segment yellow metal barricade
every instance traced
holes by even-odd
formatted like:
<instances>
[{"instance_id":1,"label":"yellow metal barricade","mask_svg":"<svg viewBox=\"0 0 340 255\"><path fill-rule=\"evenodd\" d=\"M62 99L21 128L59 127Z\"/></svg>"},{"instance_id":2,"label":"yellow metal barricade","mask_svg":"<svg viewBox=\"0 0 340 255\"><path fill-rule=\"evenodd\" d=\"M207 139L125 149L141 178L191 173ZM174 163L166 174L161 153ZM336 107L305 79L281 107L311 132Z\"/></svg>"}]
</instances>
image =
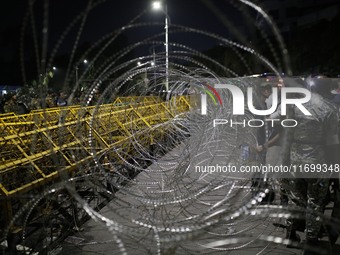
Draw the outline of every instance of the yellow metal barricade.
<instances>
[{"instance_id":1,"label":"yellow metal barricade","mask_svg":"<svg viewBox=\"0 0 340 255\"><path fill-rule=\"evenodd\" d=\"M85 175L89 173L88 167L98 164L103 164L108 172L115 170L111 167L105 165L108 161L127 162L136 155L138 148L148 148L156 142L163 140L166 135L172 133L170 122L176 115L191 111L189 96L177 96L166 102L162 101L157 97L132 97L118 98L111 104L84 107L78 106L37 110L25 115L17 116L13 114L2 115L0 119L0 196L1 200L0 208L2 212L1 220L5 226L10 226L10 233L16 233L22 229L22 223L12 223L13 217L20 209L19 205L28 203L29 197L40 193L52 185L66 180L70 178ZM36 209L38 217L31 222L37 222L39 217L51 215L54 207L50 203L45 209ZM62 211L61 206L56 206L58 213L68 214ZM84 187L78 187L79 190L84 189ZM102 171L96 174L103 175ZM42 205L35 205L40 208Z\"/></svg>"}]
</instances>

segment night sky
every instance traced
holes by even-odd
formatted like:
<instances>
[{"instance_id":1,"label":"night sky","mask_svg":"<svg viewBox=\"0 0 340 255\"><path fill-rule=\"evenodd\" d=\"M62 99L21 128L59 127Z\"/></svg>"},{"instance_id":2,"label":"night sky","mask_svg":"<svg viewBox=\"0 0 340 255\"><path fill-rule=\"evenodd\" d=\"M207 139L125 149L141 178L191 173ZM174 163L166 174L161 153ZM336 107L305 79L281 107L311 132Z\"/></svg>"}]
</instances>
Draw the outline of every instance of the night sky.
<instances>
[{"instance_id":1,"label":"night sky","mask_svg":"<svg viewBox=\"0 0 340 255\"><path fill-rule=\"evenodd\" d=\"M210 3L214 6L237 26L244 23L243 16L236 8L230 5L227 1L217 0L211 1L189 0L169 0L163 2L163 6L166 2L168 9L168 14L171 19L171 23L212 32L227 38L230 34L229 30L222 23L216 16L206 2ZM88 41L92 44L110 31L120 28L149 7L153 1L147 0L106 0L91 10L85 24L84 30L80 39L80 43ZM73 19L86 8L88 1L84 0L80 1L74 0L49 0L49 46L49 52ZM0 17L1 31L9 27L13 27L22 24L22 20L27 10L27 1L21 0L1 1ZM171 33L174 29L170 27L169 42L181 43L194 48L199 51L208 49L219 43L214 39L196 35L192 33ZM143 26L127 30L125 33L128 37L130 44L137 42L157 33L164 32L164 26L160 25L153 26ZM160 11L149 9L135 22L142 24L146 22L164 22L165 15ZM76 25L70 32L57 54L70 53L77 33L79 30L80 22L78 21ZM43 16L43 1L37 0L34 4L34 10L37 35L41 38L41 32ZM31 22L27 24L27 33L32 33ZM8 49L5 53L2 48L1 54L9 55ZM138 54L146 54L141 50L137 51ZM164 40L162 36L157 40ZM94 4L99 1L93 1ZM254 18L257 16L253 13Z\"/></svg>"}]
</instances>

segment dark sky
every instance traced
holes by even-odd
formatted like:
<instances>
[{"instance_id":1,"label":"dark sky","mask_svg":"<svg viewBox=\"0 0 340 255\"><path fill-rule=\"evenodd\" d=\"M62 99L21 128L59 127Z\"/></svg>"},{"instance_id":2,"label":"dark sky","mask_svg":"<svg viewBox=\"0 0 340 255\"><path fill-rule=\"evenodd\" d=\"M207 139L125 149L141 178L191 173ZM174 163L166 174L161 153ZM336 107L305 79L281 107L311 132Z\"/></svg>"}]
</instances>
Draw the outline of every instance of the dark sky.
<instances>
[{"instance_id":1,"label":"dark sky","mask_svg":"<svg viewBox=\"0 0 340 255\"><path fill-rule=\"evenodd\" d=\"M171 23L207 31L218 34L224 37L229 37L229 31L216 16L211 9L205 2L211 3L214 6L227 18L231 20L234 25L244 24L243 15L226 1L220 0L203 1L199 0L168 0L163 2L163 5L167 3L168 13L171 19ZM93 44L110 31L121 28L151 5L153 1L147 0L106 0L91 10L85 24L83 32L80 39L80 42L88 41ZM48 17L49 27L49 52L53 48L62 34L68 27L71 21L86 8L88 1L84 0L50 0ZM154 26L149 26L142 25L146 22L164 22L165 15L160 11L149 9L135 22L141 24L138 28L128 29L125 33L127 34L130 44L137 42L157 33L164 32L164 26L160 25ZM8 27L12 27L21 24L26 11L28 1L22 0L3 0L0 4L0 25L1 32ZM214 39L192 33L170 33L175 29L170 27L169 42L173 42L184 44L199 51L208 49L219 43ZM70 32L57 54L70 53L80 26L79 20ZM40 0L34 1L35 26L37 34L41 40L41 35L43 16L43 7L44 1ZM137 54L144 55L146 45L143 52L143 47L137 50ZM30 34L32 29L29 21L26 26ZM164 37L160 37L155 40L164 41ZM94 4L99 0L93 0ZM257 15L253 13L254 19Z\"/></svg>"}]
</instances>

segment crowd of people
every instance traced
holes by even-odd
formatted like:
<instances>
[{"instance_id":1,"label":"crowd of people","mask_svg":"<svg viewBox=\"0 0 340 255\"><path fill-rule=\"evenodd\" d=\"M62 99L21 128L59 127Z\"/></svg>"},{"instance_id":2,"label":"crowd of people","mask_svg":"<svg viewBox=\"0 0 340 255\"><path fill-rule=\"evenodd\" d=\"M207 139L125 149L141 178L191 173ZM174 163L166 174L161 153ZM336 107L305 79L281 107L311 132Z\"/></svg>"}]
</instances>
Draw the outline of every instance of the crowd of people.
<instances>
[{"instance_id":1,"label":"crowd of people","mask_svg":"<svg viewBox=\"0 0 340 255\"><path fill-rule=\"evenodd\" d=\"M80 105L81 103L85 103L89 105L94 105L98 102L100 97L100 93L98 89L95 89L91 95L88 94L88 90L85 86L82 90L79 89L74 93L72 98L69 97L72 91L68 90L64 91L60 90L57 94L50 88L45 92L42 92L37 89L31 88L30 89L26 86L23 88L21 88L14 91L7 89L5 94L0 98L0 113L13 113L17 115L26 114L33 110L47 108L62 107L74 105ZM86 99L86 102L82 102Z\"/></svg>"},{"instance_id":2,"label":"crowd of people","mask_svg":"<svg viewBox=\"0 0 340 255\"><path fill-rule=\"evenodd\" d=\"M340 162L339 152L340 118L339 110L340 104L340 94L338 94L338 83L334 81L326 74L313 74L303 80L299 78L291 80L283 86L301 86L311 91L311 99L303 105L312 115L305 115L297 105L288 105L287 116L281 115L280 98L280 87L278 87L278 106L275 112L269 116L260 116L259 119L295 119L297 126L290 128L274 127L274 128L262 126L257 130L257 139L258 143L256 150L262 163L281 164L299 166L311 166L322 165L330 168L339 166ZM306 234L306 248L303 254L319 254L320 245L319 240L322 232L327 235L331 244L335 243L338 237L339 224L324 224L320 217L324 213L325 207L330 201L330 195L332 191L334 204L332 214L332 221L340 221L340 205L339 172L331 171L325 171L313 176L309 172L299 176L292 174L291 178L280 179L282 195L282 204L287 205L291 214L286 221L287 232L286 236L294 245L301 242L300 236L295 232L303 230ZM272 93L272 86L267 84L260 84L257 88L258 102L255 108L262 110L268 109L268 104L272 103L268 99ZM301 98L306 95L297 93L289 95L293 98ZM286 158L283 152L289 150ZM253 183L260 180L253 179ZM270 162L273 158L276 162ZM291 243L286 247L292 247Z\"/></svg>"}]
</instances>

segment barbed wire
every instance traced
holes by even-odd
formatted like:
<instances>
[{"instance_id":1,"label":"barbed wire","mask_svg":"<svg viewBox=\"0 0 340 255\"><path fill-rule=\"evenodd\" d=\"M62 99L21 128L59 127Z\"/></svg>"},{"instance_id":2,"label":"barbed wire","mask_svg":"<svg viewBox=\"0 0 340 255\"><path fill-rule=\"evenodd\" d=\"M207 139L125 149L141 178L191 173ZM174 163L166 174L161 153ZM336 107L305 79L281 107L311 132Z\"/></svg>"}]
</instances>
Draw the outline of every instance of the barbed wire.
<instances>
[{"instance_id":1,"label":"barbed wire","mask_svg":"<svg viewBox=\"0 0 340 255\"><path fill-rule=\"evenodd\" d=\"M3 152L4 164L1 176L3 189L10 192L2 197L4 209L13 211L13 218L2 217L2 232L9 248L12 243L20 246L28 254L64 254L75 253L78 248L87 252L101 251L103 245L109 254L220 254L228 252L239 254L298 254L300 250L289 250L284 246L290 243L285 238L285 219L289 217L305 218L306 209L289 207L279 205L280 183L274 179L266 180L258 190L252 186L253 175L246 173L236 176L223 172L214 172L206 170L208 166L256 165L262 163L256 153L256 129L239 125L230 126L224 125L212 126L214 119L242 122L240 118L233 115L233 99L231 93L221 89L217 90L222 105L207 99L207 115L201 115L201 96L204 85L231 84L243 90L257 85L257 80L248 78L183 42L170 41L169 68L165 64L166 52L129 57L134 50L163 43L164 33L159 33L119 49L112 55L106 57L104 53L124 32L165 26L162 22L137 22L145 10L126 25L99 38L74 64L76 50L87 19L93 9L108 1L89 2L86 8L65 29L48 57L47 46L49 35L54 32L48 29L49 7L47 0L44 6L44 38L42 48L37 43L33 9L38 2L30 1L23 28L28 28L31 19L38 73L49 74L61 45L77 23L81 23L77 31L65 77L62 82L64 92L68 86L72 87L68 94L68 102L77 97L77 91L86 88L77 108L67 107L57 110L58 116L53 118L49 109L41 109L41 116L19 125L29 126L22 138L10 138L10 131L3 131L3 149L7 142L13 147L21 143L35 150L23 149L30 160L12 167L11 163L20 152L11 157ZM259 64L281 77L282 69L291 74L288 52L275 24L259 6L247 1L232 1L234 7L250 19L249 13L244 12L242 4L250 6L263 15L275 34L279 46L277 51L268 39L266 32L253 21L254 26L265 39L272 55L263 55L250 45L228 39L210 32L174 23L170 23L170 35L195 34L203 39L213 39L225 45L235 53L249 72L253 68L247 61L248 57L256 58ZM74 85L73 81L78 63L92 55L93 57ZM21 36L21 52L22 74L25 85L27 77L25 66L23 30ZM325 224L340 224L336 219L320 214L319 219ZM249 111L245 102L245 114L242 118L247 122L255 117ZM79 239L70 244L62 241L72 234ZM266 199L272 190L277 193L271 205ZM96 63L91 79L86 79L90 69ZM20 240L14 241L13 236L19 231ZM224 25L231 30L232 23L223 21ZM247 146L249 155L245 156L242 146ZM95 236L93 229L97 229L102 233ZM96 64L102 57L106 59L100 65ZM44 87L43 75L38 84ZM165 91L167 74L169 91ZM279 155L274 159L279 165ZM98 89L102 90L101 95L96 94ZM245 39L247 34L238 34ZM274 56L275 64L269 61ZM214 69L222 70L218 75ZM32 133L35 138L29 138Z\"/></svg>"}]
</instances>

